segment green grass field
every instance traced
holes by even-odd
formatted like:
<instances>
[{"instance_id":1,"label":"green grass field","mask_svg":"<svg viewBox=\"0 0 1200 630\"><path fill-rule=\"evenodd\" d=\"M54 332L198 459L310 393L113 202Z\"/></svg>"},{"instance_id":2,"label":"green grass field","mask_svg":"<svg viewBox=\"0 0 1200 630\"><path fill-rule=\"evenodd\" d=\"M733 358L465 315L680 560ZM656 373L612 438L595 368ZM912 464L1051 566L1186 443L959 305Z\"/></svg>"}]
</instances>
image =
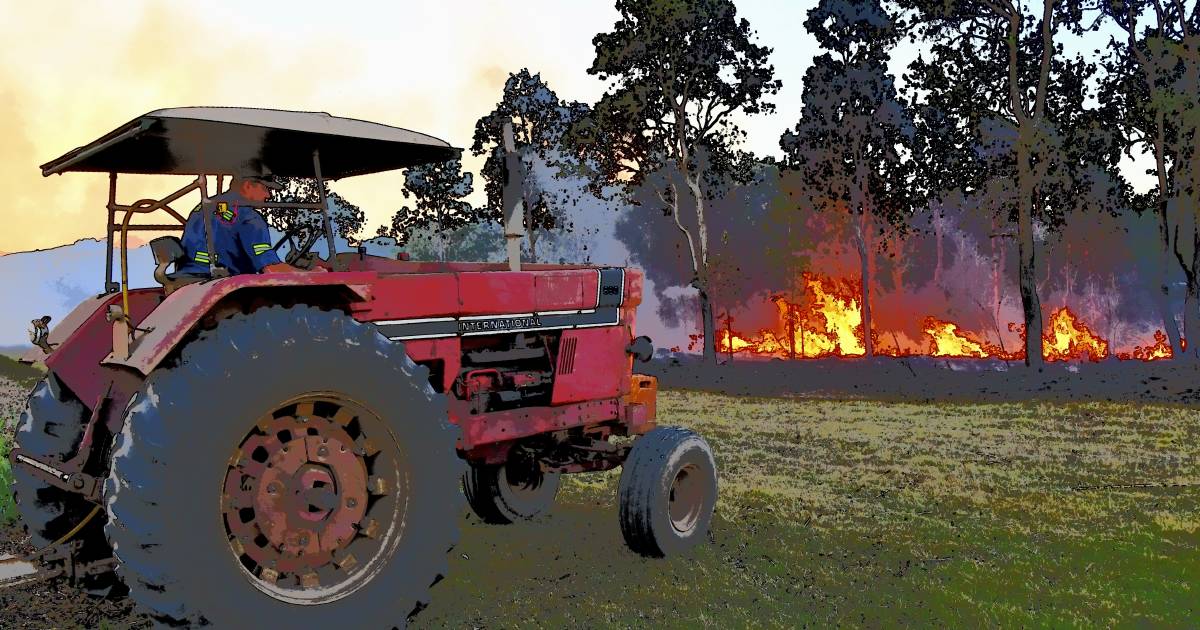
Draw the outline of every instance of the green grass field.
<instances>
[{"instance_id":1,"label":"green grass field","mask_svg":"<svg viewBox=\"0 0 1200 630\"><path fill-rule=\"evenodd\" d=\"M8 437L0 433L0 456L4 456L0 463L0 485L3 489L0 493L0 526L10 525L16 517L15 507L9 489L12 483L12 477L7 455L9 450Z\"/></svg>"},{"instance_id":2,"label":"green grass field","mask_svg":"<svg viewBox=\"0 0 1200 630\"><path fill-rule=\"evenodd\" d=\"M415 627L640 627L955 626L1190 626L1200 615L1200 416L1189 408L1124 404L919 404L743 398L678 390L660 392L659 422L688 426L707 436L721 470L721 493L711 541L686 557L663 561L640 558L625 549L617 524L617 472L567 477L554 511L535 522L503 527L485 525L464 511L461 541L451 555L450 575L434 589L434 603L416 619ZM0 481L8 485L6 463L0 463ZM8 512L7 495L0 498L0 513Z\"/></svg>"},{"instance_id":3,"label":"green grass field","mask_svg":"<svg viewBox=\"0 0 1200 630\"><path fill-rule=\"evenodd\" d=\"M6 525L13 521L16 516L10 493L8 491L12 481L8 459L9 441L24 402L24 397L42 375L41 370L21 364L9 357L0 355L0 526Z\"/></svg>"},{"instance_id":4,"label":"green grass field","mask_svg":"<svg viewBox=\"0 0 1200 630\"><path fill-rule=\"evenodd\" d=\"M504 527L486 526L467 516L448 579L434 589L434 603L416 620L419 627L554 627L575 626L704 627L891 626L906 624L949 626L1188 626L1197 622L1200 595L1200 421L1191 409L1117 404L908 404L740 398L684 391L664 391L660 399L660 422L687 425L707 436L721 469L721 495L711 543L688 557L668 561L640 559L623 548L615 508L616 472L578 477L565 484L555 511L540 522Z\"/></svg>"}]
</instances>

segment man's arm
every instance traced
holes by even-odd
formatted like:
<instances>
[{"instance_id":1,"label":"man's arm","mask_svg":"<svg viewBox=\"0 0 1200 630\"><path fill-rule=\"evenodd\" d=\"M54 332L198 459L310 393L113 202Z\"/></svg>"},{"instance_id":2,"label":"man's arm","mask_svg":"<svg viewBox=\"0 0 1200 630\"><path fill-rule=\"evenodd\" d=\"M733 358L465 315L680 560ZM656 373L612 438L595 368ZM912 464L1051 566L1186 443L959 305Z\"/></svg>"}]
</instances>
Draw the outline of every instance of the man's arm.
<instances>
[{"instance_id":1,"label":"man's arm","mask_svg":"<svg viewBox=\"0 0 1200 630\"><path fill-rule=\"evenodd\" d=\"M297 272L302 270L282 262L271 246L271 237L269 229L261 214L253 210L245 212L239 225L238 234L239 244L252 262L256 272Z\"/></svg>"}]
</instances>

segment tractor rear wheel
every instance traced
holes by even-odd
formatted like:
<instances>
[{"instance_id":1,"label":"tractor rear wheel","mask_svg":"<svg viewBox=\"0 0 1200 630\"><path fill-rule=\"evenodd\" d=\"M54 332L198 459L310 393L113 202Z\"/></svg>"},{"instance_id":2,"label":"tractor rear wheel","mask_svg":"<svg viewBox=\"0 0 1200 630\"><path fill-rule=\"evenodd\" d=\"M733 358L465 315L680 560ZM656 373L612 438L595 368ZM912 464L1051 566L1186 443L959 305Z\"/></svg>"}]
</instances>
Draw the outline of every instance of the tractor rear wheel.
<instances>
[{"instance_id":1,"label":"tractor rear wheel","mask_svg":"<svg viewBox=\"0 0 1200 630\"><path fill-rule=\"evenodd\" d=\"M530 520L548 511L553 505L559 486L559 475L540 471L536 459L515 454L508 461L500 465L472 464L463 476L463 490L472 509L484 522L491 524L508 524L522 520Z\"/></svg>"},{"instance_id":2,"label":"tractor rear wheel","mask_svg":"<svg viewBox=\"0 0 1200 630\"><path fill-rule=\"evenodd\" d=\"M447 572L447 553L457 540L456 481L462 465L455 452L457 428L449 423L444 398L431 389L426 368L414 365L401 345L345 315L303 306L288 309L273 307L230 318L185 347L176 365L155 371L130 404L105 489L109 518L106 530L119 563L117 570L136 600L168 624L211 624L217 627L399 627L429 602L429 588Z\"/></svg>"},{"instance_id":3,"label":"tractor rear wheel","mask_svg":"<svg viewBox=\"0 0 1200 630\"><path fill-rule=\"evenodd\" d=\"M652 557L672 556L684 552L705 540L717 499L717 472L711 449L701 436L691 431L677 427L659 427L637 438L623 466L619 484L619 515L622 532L628 546L641 555Z\"/></svg>"}]
</instances>

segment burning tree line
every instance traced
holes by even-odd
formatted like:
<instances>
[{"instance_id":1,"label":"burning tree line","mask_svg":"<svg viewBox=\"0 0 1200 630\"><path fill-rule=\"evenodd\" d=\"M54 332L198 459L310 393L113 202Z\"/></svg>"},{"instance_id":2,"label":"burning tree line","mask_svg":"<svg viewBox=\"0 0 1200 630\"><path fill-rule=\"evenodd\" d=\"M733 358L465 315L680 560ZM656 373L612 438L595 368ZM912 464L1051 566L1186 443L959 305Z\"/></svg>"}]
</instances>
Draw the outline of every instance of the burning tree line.
<instances>
[{"instance_id":1,"label":"burning tree line","mask_svg":"<svg viewBox=\"0 0 1200 630\"><path fill-rule=\"evenodd\" d=\"M525 70L511 74L497 107L477 122L472 152L488 158L482 173L489 204L475 208L461 200L473 186L457 161L406 173L406 195L415 198L377 238L402 244L424 230L442 235L441 257L477 222L495 222L502 181L497 150L502 123L513 122L526 174L524 196L529 257L537 259L537 235L572 230L572 213L598 199L622 211L616 233L660 293L660 315L669 323L698 322L695 339L710 362L722 351L789 357L912 355L991 357L1040 365L1043 360L1200 358L1200 344L1186 345L1188 335L1200 336L1200 131L1200 8L1182 0L859 0L820 0L803 24L822 50L803 76L802 115L780 138L782 160L745 152L739 119L776 112L771 100L781 87L769 54L730 0L616 0L620 20L593 39L597 55L589 71L608 86L594 105L562 100L537 75ZM1135 193L1120 162L1136 156L1153 161L1154 185ZM902 45L922 51L896 79L890 57ZM1066 40L1099 44L1091 54L1066 52Z\"/></svg>"},{"instance_id":2,"label":"burning tree line","mask_svg":"<svg viewBox=\"0 0 1200 630\"><path fill-rule=\"evenodd\" d=\"M597 59L590 70L610 86L565 136L596 183L612 187L645 212L624 215L617 231L658 287L691 287L694 292L666 292L664 316L692 303L699 307L699 340L709 361L721 350L789 356L923 354L1021 359L1035 368L1047 359L1198 357L1200 344L1185 345L1188 334L1200 336L1200 234L1195 220L1200 194L1200 11L1194 2L1123 0L1013 2L1009 0L819 1L803 25L823 49L804 76L802 116L780 139L783 160L757 158L742 151L735 116L771 113L780 82L749 25L727 0L678 3L620 0L621 18L611 31L596 36ZM1144 153L1154 156L1156 186L1136 194L1119 162ZM1067 54L1063 41L1101 31L1114 36L1094 54ZM889 67L892 51L902 43L922 50L897 83ZM775 308L754 308L770 295ZM655 209L666 218L653 225Z\"/></svg>"}]
</instances>

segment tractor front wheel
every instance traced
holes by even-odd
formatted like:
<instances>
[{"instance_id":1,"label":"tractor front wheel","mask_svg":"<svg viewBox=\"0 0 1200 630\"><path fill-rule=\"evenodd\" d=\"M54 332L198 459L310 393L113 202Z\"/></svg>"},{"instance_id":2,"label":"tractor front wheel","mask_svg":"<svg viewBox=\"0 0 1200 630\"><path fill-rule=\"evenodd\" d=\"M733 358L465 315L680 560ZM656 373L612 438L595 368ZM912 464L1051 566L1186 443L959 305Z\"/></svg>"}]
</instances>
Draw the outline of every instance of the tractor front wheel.
<instances>
[{"instance_id":1,"label":"tractor front wheel","mask_svg":"<svg viewBox=\"0 0 1200 630\"><path fill-rule=\"evenodd\" d=\"M629 547L641 555L652 557L672 556L688 550L706 539L717 498L717 472L711 449L701 436L691 431L676 427L659 427L638 438L624 463L619 483L619 514L622 533Z\"/></svg>"},{"instance_id":2,"label":"tractor front wheel","mask_svg":"<svg viewBox=\"0 0 1200 630\"><path fill-rule=\"evenodd\" d=\"M87 411L79 400L66 389L54 373L50 372L31 392L15 430L15 446L37 458L52 462L65 462L76 454L88 416ZM13 491L18 512L35 548L44 547L67 533L84 519L94 506L80 495L50 485L21 465L13 467Z\"/></svg>"},{"instance_id":3,"label":"tractor front wheel","mask_svg":"<svg viewBox=\"0 0 1200 630\"><path fill-rule=\"evenodd\" d=\"M492 524L508 524L523 520L530 520L548 511L553 505L559 486L559 474L542 472L535 458L515 451L508 461L498 465L472 464L463 476L463 489L471 508L484 522Z\"/></svg>"},{"instance_id":4,"label":"tractor front wheel","mask_svg":"<svg viewBox=\"0 0 1200 630\"><path fill-rule=\"evenodd\" d=\"M35 548L41 549L61 540L83 541L83 546L77 561L86 563L110 557L111 551L102 529L103 515L97 506L82 495L51 485L31 472L24 464L18 464L12 469L13 480L12 491L18 512ZM63 384L53 372L49 372L30 394L15 430L15 446L34 458L54 464L68 461L77 455L89 415L85 407ZM110 572L83 579L83 588L96 595L107 595L118 583Z\"/></svg>"},{"instance_id":5,"label":"tractor front wheel","mask_svg":"<svg viewBox=\"0 0 1200 630\"><path fill-rule=\"evenodd\" d=\"M132 597L165 623L244 627L404 627L407 618L429 602L429 587L447 572L447 552L457 540L455 488L461 465L454 448L458 429L449 423L444 398L430 388L426 368L414 365L401 345L343 314L308 307L271 308L233 317L186 346L175 365L153 372L129 406L123 432L117 436L111 473L105 485L109 520L106 530Z\"/></svg>"}]
</instances>

